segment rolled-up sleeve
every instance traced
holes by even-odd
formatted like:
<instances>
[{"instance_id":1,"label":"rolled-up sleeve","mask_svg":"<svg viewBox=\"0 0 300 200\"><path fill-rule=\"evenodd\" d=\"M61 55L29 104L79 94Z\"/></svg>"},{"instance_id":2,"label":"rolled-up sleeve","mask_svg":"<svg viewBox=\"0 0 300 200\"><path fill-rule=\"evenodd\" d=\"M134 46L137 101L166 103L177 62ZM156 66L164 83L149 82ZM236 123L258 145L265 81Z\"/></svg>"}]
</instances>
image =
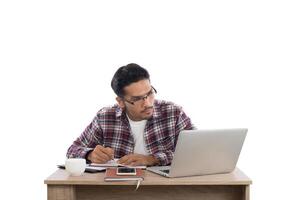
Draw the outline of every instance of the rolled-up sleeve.
<instances>
[{"instance_id":1,"label":"rolled-up sleeve","mask_svg":"<svg viewBox=\"0 0 300 200\"><path fill-rule=\"evenodd\" d=\"M168 165L172 162L173 156L174 153L171 151L166 151L162 152L159 152L152 155L159 161L158 165Z\"/></svg>"}]
</instances>

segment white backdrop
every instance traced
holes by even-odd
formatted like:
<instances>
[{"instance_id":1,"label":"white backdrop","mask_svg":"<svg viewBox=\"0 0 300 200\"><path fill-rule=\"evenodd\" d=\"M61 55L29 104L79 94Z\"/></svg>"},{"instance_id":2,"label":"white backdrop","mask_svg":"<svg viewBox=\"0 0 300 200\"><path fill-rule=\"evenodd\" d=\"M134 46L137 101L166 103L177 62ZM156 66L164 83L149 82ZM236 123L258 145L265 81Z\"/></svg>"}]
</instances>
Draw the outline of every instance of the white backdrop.
<instances>
[{"instance_id":1,"label":"white backdrop","mask_svg":"<svg viewBox=\"0 0 300 200\"><path fill-rule=\"evenodd\" d=\"M110 87L110 81L117 68L134 61L149 70L153 85L158 89L158 98L174 101L182 106L198 128L247 127L249 131L239 160L238 165L253 181L251 188L251 199L294 199L298 196L299 168L299 127L300 99L299 95L300 15L300 7L298 1L281 0L223 1L139 1L55 1L0 1L0 91L1 177L1 199L26 199L46 199L46 186L42 181L56 169L56 165L64 162L66 150L72 142L83 130L101 107L115 103L115 96Z\"/></svg>"}]
</instances>

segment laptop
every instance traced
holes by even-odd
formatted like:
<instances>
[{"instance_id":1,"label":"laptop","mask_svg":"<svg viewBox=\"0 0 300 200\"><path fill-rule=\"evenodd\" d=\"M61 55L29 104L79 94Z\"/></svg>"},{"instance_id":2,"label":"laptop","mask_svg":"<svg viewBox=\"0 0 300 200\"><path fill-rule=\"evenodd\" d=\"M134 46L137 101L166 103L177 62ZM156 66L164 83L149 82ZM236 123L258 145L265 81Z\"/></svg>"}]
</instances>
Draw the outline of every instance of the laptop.
<instances>
[{"instance_id":1,"label":"laptop","mask_svg":"<svg viewBox=\"0 0 300 200\"><path fill-rule=\"evenodd\" d=\"M180 132L174 154L172 162L170 166L158 166L148 167L147 170L161 175L167 177L179 177L201 175L206 175L232 172L235 168L247 133L247 129L221 129L217 130L184 130Z\"/></svg>"}]
</instances>

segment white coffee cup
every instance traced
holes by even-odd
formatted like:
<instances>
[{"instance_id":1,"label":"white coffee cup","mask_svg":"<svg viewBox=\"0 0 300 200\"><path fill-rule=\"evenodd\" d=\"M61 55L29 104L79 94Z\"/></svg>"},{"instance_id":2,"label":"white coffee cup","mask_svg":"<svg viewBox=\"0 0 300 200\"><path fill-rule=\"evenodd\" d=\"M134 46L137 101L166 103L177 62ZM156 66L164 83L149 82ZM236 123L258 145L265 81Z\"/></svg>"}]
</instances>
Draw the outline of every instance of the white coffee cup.
<instances>
[{"instance_id":1,"label":"white coffee cup","mask_svg":"<svg viewBox=\"0 0 300 200\"><path fill-rule=\"evenodd\" d=\"M66 159L65 164L66 171L72 176L78 176L82 175L85 170L86 164L86 160L82 158L68 158L70 159Z\"/></svg>"}]
</instances>

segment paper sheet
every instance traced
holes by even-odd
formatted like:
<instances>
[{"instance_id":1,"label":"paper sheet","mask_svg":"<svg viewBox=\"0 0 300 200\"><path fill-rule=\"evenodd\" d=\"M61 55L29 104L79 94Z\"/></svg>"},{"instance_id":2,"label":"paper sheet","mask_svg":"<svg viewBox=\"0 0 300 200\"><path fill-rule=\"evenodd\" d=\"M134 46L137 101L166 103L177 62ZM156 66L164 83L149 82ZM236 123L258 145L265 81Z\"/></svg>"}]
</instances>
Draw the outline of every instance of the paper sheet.
<instances>
[{"instance_id":1,"label":"paper sheet","mask_svg":"<svg viewBox=\"0 0 300 200\"><path fill-rule=\"evenodd\" d=\"M103 168L111 167L115 167L124 166L128 167L137 168L146 169L146 166L128 166L120 164L118 162L119 159L115 159L108 161L109 162L103 164L93 163L90 164L91 167L105 167Z\"/></svg>"}]
</instances>

